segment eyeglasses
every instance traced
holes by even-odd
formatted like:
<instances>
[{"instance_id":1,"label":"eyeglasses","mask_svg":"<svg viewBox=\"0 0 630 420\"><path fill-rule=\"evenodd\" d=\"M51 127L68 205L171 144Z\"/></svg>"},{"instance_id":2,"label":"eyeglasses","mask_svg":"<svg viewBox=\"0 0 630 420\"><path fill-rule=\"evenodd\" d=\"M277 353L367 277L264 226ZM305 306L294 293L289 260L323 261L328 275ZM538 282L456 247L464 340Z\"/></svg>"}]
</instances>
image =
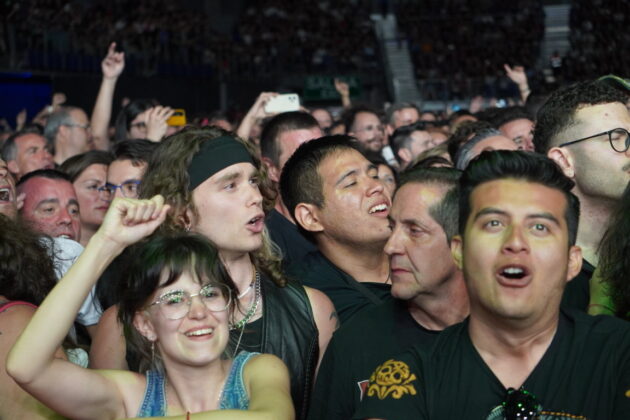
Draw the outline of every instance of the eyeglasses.
<instances>
[{"instance_id":1,"label":"eyeglasses","mask_svg":"<svg viewBox=\"0 0 630 420\"><path fill-rule=\"evenodd\" d=\"M204 303L205 307L212 312L221 312L227 310L231 302L231 292L226 286L213 284L204 286L197 294L190 294L183 290L178 290L170 291L162 295L148 306L158 305L159 309L166 318L172 320L177 320L183 318L188 315L192 302L193 297L198 296L201 302Z\"/></svg>"},{"instance_id":2,"label":"eyeglasses","mask_svg":"<svg viewBox=\"0 0 630 420\"><path fill-rule=\"evenodd\" d=\"M136 122L138 123L134 123L130 124L130 128L134 128L133 127L140 129L146 129L147 127L146 123L144 122Z\"/></svg>"},{"instance_id":3,"label":"eyeglasses","mask_svg":"<svg viewBox=\"0 0 630 420\"><path fill-rule=\"evenodd\" d=\"M583 138L576 140L570 141L559 145L559 147L562 147L574 144L579 142L597 137L604 135L608 135L608 137L611 147L617 152L621 153L625 153L629 149L630 145L630 134L627 129L621 128L616 128L611 130L593 135Z\"/></svg>"},{"instance_id":4,"label":"eyeglasses","mask_svg":"<svg viewBox=\"0 0 630 420\"><path fill-rule=\"evenodd\" d=\"M62 125L70 127L76 127L81 128L87 131L88 130L90 130L90 124L83 124L71 123L67 123Z\"/></svg>"},{"instance_id":5,"label":"eyeglasses","mask_svg":"<svg viewBox=\"0 0 630 420\"><path fill-rule=\"evenodd\" d=\"M98 188L99 193L104 193L108 195L114 195L116 191L119 187L122 195L127 198L138 198L138 191L141 181L137 180L128 180L118 185L107 183L103 186Z\"/></svg>"},{"instance_id":6,"label":"eyeglasses","mask_svg":"<svg viewBox=\"0 0 630 420\"><path fill-rule=\"evenodd\" d=\"M504 411L504 420L531 420L538 419L542 409L541 405L537 401L535 396L521 387L521 388L517 390L513 388L508 389L504 400L502 404Z\"/></svg>"}]
</instances>

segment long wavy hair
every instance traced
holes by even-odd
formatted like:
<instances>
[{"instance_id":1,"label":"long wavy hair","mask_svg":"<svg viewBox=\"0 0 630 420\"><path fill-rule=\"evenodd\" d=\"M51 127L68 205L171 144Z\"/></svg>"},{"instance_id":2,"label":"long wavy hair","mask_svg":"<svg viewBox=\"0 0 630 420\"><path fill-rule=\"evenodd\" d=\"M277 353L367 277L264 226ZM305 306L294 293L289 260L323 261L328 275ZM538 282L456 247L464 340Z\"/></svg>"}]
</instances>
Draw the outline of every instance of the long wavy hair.
<instances>
[{"instance_id":1,"label":"long wavy hair","mask_svg":"<svg viewBox=\"0 0 630 420\"><path fill-rule=\"evenodd\" d=\"M615 309L616 316L630 321L630 183L626 188L618 205L610 220L608 228L603 237L599 247L599 262L598 267L602 281L606 284Z\"/></svg>"},{"instance_id":2,"label":"long wavy hair","mask_svg":"<svg viewBox=\"0 0 630 420\"><path fill-rule=\"evenodd\" d=\"M184 230L192 221L187 219L186 211L190 210L197 221L200 216L196 207L193 202L192 191L188 190L189 182L189 176L187 170L193 157L199 150L203 143L227 135L233 137L244 145L250 154L260 177L260 190L263 197L263 209L266 214L272 209L277 195L263 165L251 145L230 133L217 127L205 127L201 128L189 126L162 141L155 150L150 159L141 184L140 193L140 198L148 198L160 193L172 208L165 221L160 227L161 232L175 232ZM256 251L250 253L255 266L271 278L277 285L282 287L286 285L286 279L282 273L280 252L275 244L270 240L266 227L263 233L263 245Z\"/></svg>"},{"instance_id":3,"label":"long wavy hair","mask_svg":"<svg viewBox=\"0 0 630 420\"><path fill-rule=\"evenodd\" d=\"M204 284L212 284L226 287L232 297L232 306L228 309L230 313L229 317L231 321L236 302L234 297L238 295L238 290L222 263L214 246L202 235L184 232L165 234L156 234L141 242L130 247L126 257L126 274L119 284L120 301L118 311L118 318L123 326L129 350L139 358L139 372L154 369L165 372L159 352L153 352L151 344L133 325L135 314L147 307L150 298L157 289L175 283L184 272L189 272Z\"/></svg>"}]
</instances>

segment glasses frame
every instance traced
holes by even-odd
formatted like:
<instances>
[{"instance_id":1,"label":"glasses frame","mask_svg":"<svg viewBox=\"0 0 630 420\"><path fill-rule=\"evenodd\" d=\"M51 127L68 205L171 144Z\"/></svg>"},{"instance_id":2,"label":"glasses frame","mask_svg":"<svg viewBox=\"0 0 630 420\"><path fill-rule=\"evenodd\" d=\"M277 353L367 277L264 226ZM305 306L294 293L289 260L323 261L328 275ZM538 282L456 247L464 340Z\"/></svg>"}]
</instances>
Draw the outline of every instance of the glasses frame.
<instances>
[{"instance_id":1,"label":"glasses frame","mask_svg":"<svg viewBox=\"0 0 630 420\"><path fill-rule=\"evenodd\" d=\"M610 130L579 139L563 143L557 147L563 147L594 138L604 135L608 135L609 144L614 151L620 153L625 153L630 147L630 132L623 128L619 127ZM621 151L618 150L614 147L612 139L611 134L618 130L623 130L626 134L626 145L625 150Z\"/></svg>"},{"instance_id":2,"label":"glasses frame","mask_svg":"<svg viewBox=\"0 0 630 420\"><path fill-rule=\"evenodd\" d=\"M208 307L205 302L201 301L205 308L211 312L222 312L227 311L230 307L232 302L231 291L227 286L220 284L208 284L200 288L199 292L193 294L189 294L185 291L181 289L172 290L164 293L158 297L155 301L150 303L145 307L148 308L157 305L159 310L160 310L166 319L173 320L177 320L185 318L190 312L193 298L201 295L204 290L209 287L221 289L224 293L224 297L226 298L226 305L223 309L217 310L213 310ZM175 292L182 292L188 295L188 299L187 304L188 308L182 316L177 318L172 318L165 315L162 308L163 298Z\"/></svg>"},{"instance_id":3,"label":"glasses frame","mask_svg":"<svg viewBox=\"0 0 630 420\"><path fill-rule=\"evenodd\" d=\"M68 123L67 123L63 124L62 125L70 127L76 127L81 128L87 131L91 129L91 125L89 123L87 124Z\"/></svg>"},{"instance_id":4,"label":"glasses frame","mask_svg":"<svg viewBox=\"0 0 630 420\"><path fill-rule=\"evenodd\" d=\"M125 192L122 186L129 185L136 185L136 189L141 183L141 180L127 180L120 184L116 185L117 184L106 183L105 185L98 188L99 193L106 192L111 196L115 195L117 189L120 189L123 196L127 198L137 198L135 197L128 197Z\"/></svg>"}]
</instances>

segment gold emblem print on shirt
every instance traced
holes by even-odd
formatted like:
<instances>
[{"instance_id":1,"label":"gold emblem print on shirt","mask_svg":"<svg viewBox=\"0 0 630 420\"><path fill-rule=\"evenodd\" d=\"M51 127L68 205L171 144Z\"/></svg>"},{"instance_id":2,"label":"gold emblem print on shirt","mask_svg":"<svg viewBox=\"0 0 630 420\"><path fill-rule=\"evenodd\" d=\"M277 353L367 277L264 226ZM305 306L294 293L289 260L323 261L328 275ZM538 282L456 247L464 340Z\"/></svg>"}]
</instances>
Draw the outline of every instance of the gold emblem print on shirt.
<instances>
[{"instance_id":1,"label":"gold emblem print on shirt","mask_svg":"<svg viewBox=\"0 0 630 420\"><path fill-rule=\"evenodd\" d=\"M395 399L399 399L406 394L415 395L416 391L412 383L416 380L416 375L411 373L408 365L401 361L390 359L383 364L377 367L377 368L370 378L370 384L367 393L368 396L376 396L382 400L390 396Z\"/></svg>"}]
</instances>

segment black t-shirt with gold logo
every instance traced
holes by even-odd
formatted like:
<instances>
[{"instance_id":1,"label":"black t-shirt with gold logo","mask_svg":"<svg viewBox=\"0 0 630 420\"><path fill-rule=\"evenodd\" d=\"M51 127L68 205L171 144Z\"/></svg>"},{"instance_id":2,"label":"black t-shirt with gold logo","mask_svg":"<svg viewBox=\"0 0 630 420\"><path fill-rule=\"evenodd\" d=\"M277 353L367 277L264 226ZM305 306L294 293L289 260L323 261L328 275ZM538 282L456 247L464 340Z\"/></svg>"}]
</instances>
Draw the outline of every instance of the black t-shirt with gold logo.
<instances>
[{"instance_id":1,"label":"black t-shirt with gold logo","mask_svg":"<svg viewBox=\"0 0 630 420\"><path fill-rule=\"evenodd\" d=\"M390 420L417 419L445 420L460 419L503 419L503 402L506 396L506 390L483 360L471 342L466 321L442 332L429 350L415 347L398 357L385 361L373 372L361 405L355 414L353 419L378 418ZM523 389L534 395L541 410L540 419L630 419L630 323L607 316L594 317L574 311L562 312L558 329L550 346L523 385Z\"/></svg>"},{"instance_id":2,"label":"black t-shirt with gold logo","mask_svg":"<svg viewBox=\"0 0 630 420\"><path fill-rule=\"evenodd\" d=\"M370 375L376 366L384 359L398 354L415 345L423 345L429 348L440 332L427 330L417 323L410 314L405 301L392 299L380 305L366 310L349 321L336 331L328 346L320 366L311 400L308 420L348 420L357 408L367 387Z\"/></svg>"}]
</instances>

